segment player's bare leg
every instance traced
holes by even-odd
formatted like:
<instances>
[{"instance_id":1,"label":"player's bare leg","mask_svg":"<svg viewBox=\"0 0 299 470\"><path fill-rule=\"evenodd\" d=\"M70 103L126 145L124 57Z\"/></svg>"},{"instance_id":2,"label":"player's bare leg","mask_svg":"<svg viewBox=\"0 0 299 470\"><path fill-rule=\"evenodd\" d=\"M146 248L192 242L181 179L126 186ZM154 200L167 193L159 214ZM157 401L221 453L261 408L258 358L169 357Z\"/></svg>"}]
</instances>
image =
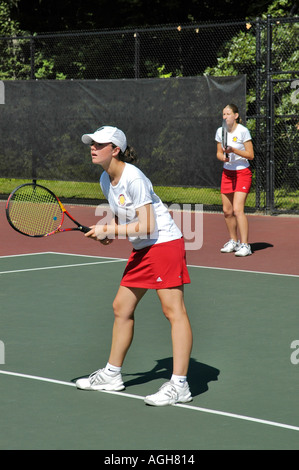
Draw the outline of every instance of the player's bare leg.
<instances>
[{"instance_id":1,"label":"player's bare leg","mask_svg":"<svg viewBox=\"0 0 299 470\"><path fill-rule=\"evenodd\" d=\"M131 288L120 286L113 303L114 316L114 320L111 349L109 359L109 363L115 366L121 367L132 341L134 333L134 312L139 302L148 289Z\"/></svg>"},{"instance_id":2,"label":"player's bare leg","mask_svg":"<svg viewBox=\"0 0 299 470\"><path fill-rule=\"evenodd\" d=\"M158 290L157 293L161 302L163 312L165 316L169 321L171 326L171 333L173 352L173 374L181 376L186 376L188 371L190 356L192 348L192 332L184 301L183 291L183 287L179 287L175 288Z\"/></svg>"},{"instance_id":3,"label":"player's bare leg","mask_svg":"<svg viewBox=\"0 0 299 470\"><path fill-rule=\"evenodd\" d=\"M228 194L221 194L223 207L223 211L227 228L229 235L230 239L231 239L237 242L238 238L237 230L238 228L237 219L234 213L234 193L230 193Z\"/></svg>"},{"instance_id":4,"label":"player's bare leg","mask_svg":"<svg viewBox=\"0 0 299 470\"><path fill-rule=\"evenodd\" d=\"M240 235L240 239L241 243L243 243L247 244L248 242L248 231L249 233L248 221L247 217L245 214L244 210L245 204L247 197L247 193L241 192L236 192L234 193L233 204L233 210L237 223Z\"/></svg>"}]
</instances>

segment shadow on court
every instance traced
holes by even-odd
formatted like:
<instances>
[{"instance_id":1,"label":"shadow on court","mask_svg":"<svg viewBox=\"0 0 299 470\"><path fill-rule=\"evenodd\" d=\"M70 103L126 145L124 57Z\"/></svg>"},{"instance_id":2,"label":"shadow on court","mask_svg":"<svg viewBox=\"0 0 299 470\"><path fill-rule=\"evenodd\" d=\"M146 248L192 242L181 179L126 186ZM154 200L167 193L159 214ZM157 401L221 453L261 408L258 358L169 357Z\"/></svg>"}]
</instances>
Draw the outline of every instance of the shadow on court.
<instances>
[{"instance_id":1,"label":"shadow on court","mask_svg":"<svg viewBox=\"0 0 299 470\"><path fill-rule=\"evenodd\" d=\"M198 362L191 357L188 372L188 381L193 398L194 397L204 393L208 390L208 382L217 381L220 371L217 369L208 365ZM172 357L156 360L157 364L152 369L148 371L133 373L122 373L122 374L126 388L132 386L144 384L159 379L165 379L167 382L171 376L172 372L173 361ZM71 379L71 382L75 383L79 379L88 377L90 374ZM125 376L135 376L136 378L126 381Z\"/></svg>"},{"instance_id":2,"label":"shadow on court","mask_svg":"<svg viewBox=\"0 0 299 470\"><path fill-rule=\"evenodd\" d=\"M192 394L194 397L207 391L209 382L218 380L218 376L220 372L218 369L196 361L196 360L191 357L188 374L188 381ZM135 378L124 382L126 387L128 387L135 385L139 385L159 379L163 379L168 380L171 375L173 362L172 357L156 360L157 364L151 370L147 371L130 374L124 374L123 377L127 375L136 376Z\"/></svg>"},{"instance_id":3,"label":"shadow on court","mask_svg":"<svg viewBox=\"0 0 299 470\"><path fill-rule=\"evenodd\" d=\"M273 248L274 245L272 244L267 243L263 242L254 242L256 243L251 243L251 247L252 253L262 250L264 250L268 248Z\"/></svg>"}]
</instances>

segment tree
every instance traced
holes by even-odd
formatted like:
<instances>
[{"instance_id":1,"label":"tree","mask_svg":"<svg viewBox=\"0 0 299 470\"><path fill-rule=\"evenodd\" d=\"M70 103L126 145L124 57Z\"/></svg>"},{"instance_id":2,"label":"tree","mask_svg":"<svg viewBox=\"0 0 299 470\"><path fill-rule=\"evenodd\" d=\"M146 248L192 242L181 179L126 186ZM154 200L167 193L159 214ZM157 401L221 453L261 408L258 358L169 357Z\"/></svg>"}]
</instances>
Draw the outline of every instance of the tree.
<instances>
[{"instance_id":1,"label":"tree","mask_svg":"<svg viewBox=\"0 0 299 470\"><path fill-rule=\"evenodd\" d=\"M271 26L272 35L271 56L272 71L271 76L272 98L274 106L274 119L271 123L271 141L268 137L267 143L271 142L271 158L275 165L275 175L273 180L276 188L283 188L287 191L299 187L298 103L298 81L294 80L294 75L288 72L298 70L299 56L299 26L298 21L292 22L284 22L282 18L291 16L291 12L295 11L295 3L290 0L275 0L261 16L264 21L269 14L273 19ZM247 112L249 116L255 115L256 87L256 35L252 24L248 22L246 32L242 31L222 46L219 52L218 62L216 66L207 68L205 74L218 76L246 74L248 86L247 91ZM261 32L261 46L260 55L264 59L260 65L264 79L261 85L261 116L266 116L268 111L266 107L267 99L266 64L267 30L264 26ZM266 120L264 119L259 130L264 137L260 143L259 154L266 153ZM249 118L247 124L254 138L256 134L256 118ZM266 162L261 159L259 163L262 173L265 169Z\"/></svg>"},{"instance_id":2,"label":"tree","mask_svg":"<svg viewBox=\"0 0 299 470\"><path fill-rule=\"evenodd\" d=\"M11 18L11 9L13 2L1 2L0 7L0 80L13 79L28 79L31 75L31 53L30 49L32 44L30 35L26 31L22 30L18 21ZM63 74L54 72L54 62L53 58L48 59L44 58L41 51L37 51L35 55L35 78L51 78L62 79L66 77Z\"/></svg>"},{"instance_id":3,"label":"tree","mask_svg":"<svg viewBox=\"0 0 299 470\"><path fill-rule=\"evenodd\" d=\"M249 86L247 93L247 110L250 110L250 106L255 103L256 95L255 85L256 71L256 32L249 21L246 26L246 31L242 31L232 38L221 47L217 61L217 65L213 67L208 67L205 71L205 75L224 76L232 76L246 73ZM299 61L298 28L298 23L281 24L277 21L273 33L272 58L276 62L274 66L275 70L294 70ZM275 18L290 17L290 11L294 11L294 7L295 3L290 0L274 0L261 17L264 21L269 14ZM293 90L289 90L289 93L283 97L280 110L282 114L293 112L296 112L295 105L291 103L290 96ZM261 35L261 56L265 58L266 54L266 30L264 29ZM262 94L265 96L266 89L264 85ZM265 71L265 59L262 69ZM287 88L283 84L282 89Z\"/></svg>"},{"instance_id":4,"label":"tree","mask_svg":"<svg viewBox=\"0 0 299 470\"><path fill-rule=\"evenodd\" d=\"M30 63L26 64L23 48L24 44L21 40L16 40L16 36L24 34L23 33L20 28L19 23L15 20L11 19L9 4L2 2L0 5L0 33L2 37L0 43L0 79L2 80L7 79L22 78L30 76Z\"/></svg>"}]
</instances>

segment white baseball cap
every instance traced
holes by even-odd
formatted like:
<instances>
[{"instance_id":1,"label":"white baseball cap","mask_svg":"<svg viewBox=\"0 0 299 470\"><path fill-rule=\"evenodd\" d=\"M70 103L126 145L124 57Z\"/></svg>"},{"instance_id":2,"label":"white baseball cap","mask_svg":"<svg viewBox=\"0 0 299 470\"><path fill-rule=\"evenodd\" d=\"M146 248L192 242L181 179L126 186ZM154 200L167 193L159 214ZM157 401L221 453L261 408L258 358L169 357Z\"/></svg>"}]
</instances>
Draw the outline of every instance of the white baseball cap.
<instances>
[{"instance_id":1,"label":"white baseball cap","mask_svg":"<svg viewBox=\"0 0 299 470\"><path fill-rule=\"evenodd\" d=\"M119 147L123 153L127 147L127 142L125 134L119 129L115 127L107 126L103 126L98 129L92 134L85 134L81 137L83 143L90 145L94 141L98 143L112 143Z\"/></svg>"}]
</instances>

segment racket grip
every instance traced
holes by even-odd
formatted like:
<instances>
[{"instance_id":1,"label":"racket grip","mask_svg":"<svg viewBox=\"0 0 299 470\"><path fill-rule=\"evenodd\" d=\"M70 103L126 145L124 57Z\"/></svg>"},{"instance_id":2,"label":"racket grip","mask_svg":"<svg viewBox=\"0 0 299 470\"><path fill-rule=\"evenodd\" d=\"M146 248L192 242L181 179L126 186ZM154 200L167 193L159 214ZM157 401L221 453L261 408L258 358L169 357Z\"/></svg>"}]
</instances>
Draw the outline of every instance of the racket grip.
<instances>
[{"instance_id":1,"label":"racket grip","mask_svg":"<svg viewBox=\"0 0 299 470\"><path fill-rule=\"evenodd\" d=\"M84 233L88 233L91 229L92 228L80 225L78 228L78 229Z\"/></svg>"}]
</instances>

